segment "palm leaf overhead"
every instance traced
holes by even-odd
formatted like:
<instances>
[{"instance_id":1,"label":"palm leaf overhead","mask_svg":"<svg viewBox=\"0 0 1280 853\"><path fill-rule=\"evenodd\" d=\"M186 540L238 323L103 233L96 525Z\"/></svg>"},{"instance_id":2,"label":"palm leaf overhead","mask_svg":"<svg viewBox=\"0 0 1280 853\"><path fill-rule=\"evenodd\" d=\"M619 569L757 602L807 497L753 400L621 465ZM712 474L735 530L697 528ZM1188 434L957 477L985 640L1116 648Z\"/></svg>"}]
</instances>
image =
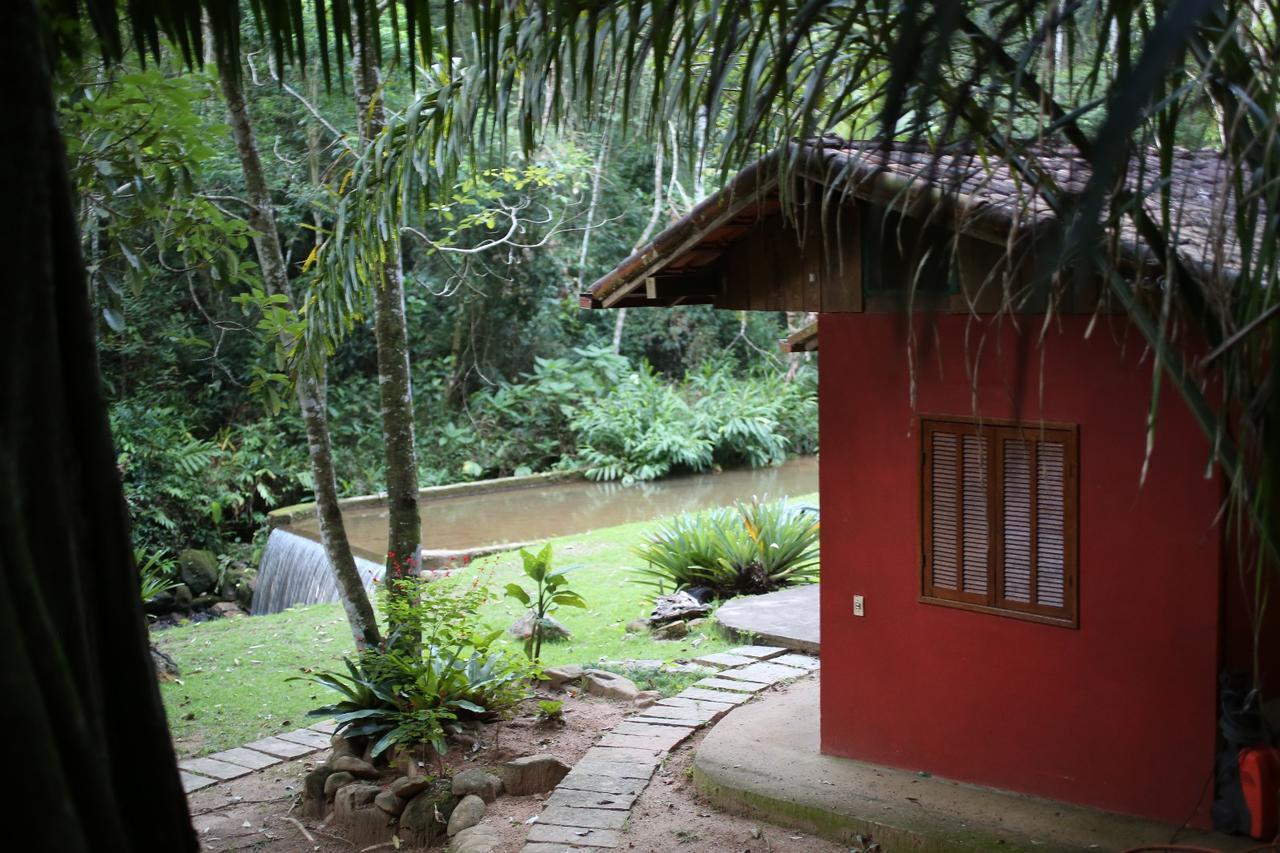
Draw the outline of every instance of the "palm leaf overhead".
<instances>
[{"instance_id":1,"label":"palm leaf overhead","mask_svg":"<svg viewBox=\"0 0 1280 853\"><path fill-rule=\"evenodd\" d=\"M1278 512L1270 496L1280 484L1280 369L1272 352L1280 324L1280 74L1277 0L950 0L690 0L656 3L627 0L443 3L389 0L382 11L370 0L246 0L280 62L305 56L304 15L314 16L318 53L339 58L350 45L351 17L381 16L388 46L431 70L417 82L425 99L388 132L380 152L353 164L350 184L364 196L351 222L376 221L376 208L394 212L407 191L426 193L449 182L456 164L513 143L531 152L550 128L589 126L607 111L655 136L675 127L688 157L707 150L723 176L768 152L781 150L775 167L787 174L807 149L786 143L825 133L919 145L932 152L970 150L1018 176L1058 215L1045 277L1068 268L1098 273L1128 313L1155 355L1148 446L1156 444L1161 377L1167 377L1194 412L1232 486L1232 517L1262 536L1265 560L1275 561ZM1229 190L1218 212L1217 233L1240 246L1239 268L1189 269L1179 256L1179 198L1172 165L1179 146L1221 148ZM129 0L126 15L137 49L155 54L163 35L192 63L201 57L201 11L235 51L240 6L233 0ZM104 54L118 58L124 51L117 0L59 0L61 13L86 12ZM1061 188L1045 153L1065 150L1086 160L1092 175L1081 192ZM1157 269L1137 282L1122 272L1117 244L1124 230L1134 232ZM1143 203L1119 177L1155 152L1154 205ZM1177 342L1178 316L1192 317L1211 351L1200 359ZM345 293L320 300L333 308L323 326L340 329Z\"/></svg>"}]
</instances>

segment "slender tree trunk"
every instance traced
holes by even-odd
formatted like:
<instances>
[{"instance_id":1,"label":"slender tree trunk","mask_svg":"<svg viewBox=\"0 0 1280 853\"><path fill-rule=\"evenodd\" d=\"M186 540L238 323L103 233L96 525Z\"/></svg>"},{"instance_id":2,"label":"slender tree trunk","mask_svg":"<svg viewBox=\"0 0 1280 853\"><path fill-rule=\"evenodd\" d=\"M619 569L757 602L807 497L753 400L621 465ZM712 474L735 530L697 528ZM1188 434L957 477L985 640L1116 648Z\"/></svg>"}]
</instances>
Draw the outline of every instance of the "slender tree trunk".
<instances>
[{"instance_id":1,"label":"slender tree trunk","mask_svg":"<svg viewBox=\"0 0 1280 853\"><path fill-rule=\"evenodd\" d=\"M664 147L660 140L655 146L654 163L654 188L653 203L649 219L644 229L633 247L633 253L638 252L651 238L660 218L663 201L663 191ZM613 352L619 355L625 325L627 308L618 309L616 317L612 345Z\"/></svg>"},{"instance_id":2,"label":"slender tree trunk","mask_svg":"<svg viewBox=\"0 0 1280 853\"><path fill-rule=\"evenodd\" d=\"M600 198L602 175L606 166L609 153L611 137L607 129L593 167L590 196L584 230L581 243L577 269L578 287L580 291L585 284L584 274L588 256L590 239L594 225L594 221Z\"/></svg>"},{"instance_id":3,"label":"slender tree trunk","mask_svg":"<svg viewBox=\"0 0 1280 853\"><path fill-rule=\"evenodd\" d=\"M338 586L357 648L376 645L379 639L376 617L362 582L351 550L338 504L336 481L325 406L326 392L323 362L316 376L307 375L305 367L294 377L296 394L306 429L322 541ZM220 82L237 151L245 181L250 211L249 220L256 233L253 239L268 294L290 296L288 274L271 198L244 97L239 70L225 56L225 51L215 49Z\"/></svg>"},{"instance_id":4,"label":"slender tree trunk","mask_svg":"<svg viewBox=\"0 0 1280 853\"><path fill-rule=\"evenodd\" d=\"M389 515L387 578L417 576L420 559L421 525L418 510L418 489L412 390L410 376L404 289L399 245L397 240L385 254L386 260L382 268L370 271L375 285L375 327L385 459L385 474ZM352 68L360 134L366 144L376 138L385 124L376 34L376 17L371 11L366 15L363 33L354 14L352 19L354 48ZM414 638L404 637L407 644L416 645Z\"/></svg>"},{"instance_id":5,"label":"slender tree trunk","mask_svg":"<svg viewBox=\"0 0 1280 853\"><path fill-rule=\"evenodd\" d=\"M41 12L35 0L8 3L0 39L0 79L4 79L4 113L14 117L1 142L0 177L7 197L0 209L0 233L7 276L6 309L0 317L0 665L0 725L7 734L6 765L21 769L22 779L5 797L5 811L61 851L197 851L149 649L124 497L120 485L95 348L95 328L63 143L58 129Z\"/></svg>"}]
</instances>

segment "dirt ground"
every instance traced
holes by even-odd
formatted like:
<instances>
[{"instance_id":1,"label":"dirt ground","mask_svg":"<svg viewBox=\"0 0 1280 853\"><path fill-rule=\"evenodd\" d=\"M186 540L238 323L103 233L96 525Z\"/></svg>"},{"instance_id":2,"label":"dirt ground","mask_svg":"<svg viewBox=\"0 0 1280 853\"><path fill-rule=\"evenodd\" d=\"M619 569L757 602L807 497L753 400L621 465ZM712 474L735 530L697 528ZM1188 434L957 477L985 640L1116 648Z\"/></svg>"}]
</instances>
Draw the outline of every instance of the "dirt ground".
<instances>
[{"instance_id":1,"label":"dirt ground","mask_svg":"<svg viewBox=\"0 0 1280 853\"><path fill-rule=\"evenodd\" d=\"M189 798L195 827L205 851L267 851L271 853L333 853L380 849L353 845L319 821L302 816L299 806L305 774L326 757L323 752L304 760L293 761L195 792ZM711 853L763 853L767 851L836 852L846 848L760 822L721 813L701 799L690 778L689 767L700 733L673 752L638 800L623 836L624 849L638 853L668 853L679 849ZM629 707L591 697L577 696L564 699L564 726L541 725L532 714L535 700L530 700L510 722L482 727L475 746L455 748L445 759L450 771L495 764L523 755L546 752L574 764L604 732L633 711ZM517 853L525 842L529 821L542 810L543 795L523 797L502 796L490 806L483 823L497 830L501 841L497 853Z\"/></svg>"}]
</instances>

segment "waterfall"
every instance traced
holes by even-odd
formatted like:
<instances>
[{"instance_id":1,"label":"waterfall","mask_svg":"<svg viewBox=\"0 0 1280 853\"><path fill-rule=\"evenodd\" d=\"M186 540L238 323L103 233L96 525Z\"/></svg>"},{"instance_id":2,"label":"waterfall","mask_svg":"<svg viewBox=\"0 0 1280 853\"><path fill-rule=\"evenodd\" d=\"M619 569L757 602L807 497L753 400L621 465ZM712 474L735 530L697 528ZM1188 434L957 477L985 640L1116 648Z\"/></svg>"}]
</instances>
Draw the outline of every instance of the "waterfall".
<instances>
[{"instance_id":1,"label":"waterfall","mask_svg":"<svg viewBox=\"0 0 1280 853\"><path fill-rule=\"evenodd\" d=\"M332 574L327 556L321 544L309 538L278 528L271 531L260 562L251 613L258 615L277 613L295 605L306 605L339 600L338 588ZM357 556L354 561L367 589L384 574L384 566Z\"/></svg>"}]
</instances>

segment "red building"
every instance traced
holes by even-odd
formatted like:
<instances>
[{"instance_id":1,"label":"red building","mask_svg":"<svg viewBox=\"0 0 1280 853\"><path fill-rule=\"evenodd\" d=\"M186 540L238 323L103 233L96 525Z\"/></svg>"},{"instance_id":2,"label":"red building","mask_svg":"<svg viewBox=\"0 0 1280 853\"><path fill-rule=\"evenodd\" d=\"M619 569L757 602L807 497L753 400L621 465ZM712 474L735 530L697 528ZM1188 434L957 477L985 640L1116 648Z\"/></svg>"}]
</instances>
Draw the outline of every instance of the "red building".
<instances>
[{"instance_id":1,"label":"red building","mask_svg":"<svg viewBox=\"0 0 1280 853\"><path fill-rule=\"evenodd\" d=\"M795 347L820 348L822 724L823 752L1165 821L1208 826L1218 739L1219 674L1249 668L1253 648L1232 540L1223 517L1225 485L1211 467L1209 441L1176 390L1163 380L1153 450L1146 456L1154 363L1145 340L1097 277L1076 269L1045 279L1047 205L1008 174L967 156L941 157L840 145L806 148L793 186L794 217L785 216L771 159L756 164L593 286L582 302L592 308L710 304L718 308L816 313L818 333L796 336ZM1238 251L1210 236L1221 161L1209 152L1180 152L1175 159L1182 261L1196 271L1238 263ZM1159 299L1133 235L1123 235L1117 250L1136 299ZM1262 667L1280 679L1280 623L1273 608L1262 635ZM1089 175L1084 164L1061 157L1049 162L1061 191L1081 190ZM1194 352L1197 330L1188 324L1179 337Z\"/></svg>"}]
</instances>

